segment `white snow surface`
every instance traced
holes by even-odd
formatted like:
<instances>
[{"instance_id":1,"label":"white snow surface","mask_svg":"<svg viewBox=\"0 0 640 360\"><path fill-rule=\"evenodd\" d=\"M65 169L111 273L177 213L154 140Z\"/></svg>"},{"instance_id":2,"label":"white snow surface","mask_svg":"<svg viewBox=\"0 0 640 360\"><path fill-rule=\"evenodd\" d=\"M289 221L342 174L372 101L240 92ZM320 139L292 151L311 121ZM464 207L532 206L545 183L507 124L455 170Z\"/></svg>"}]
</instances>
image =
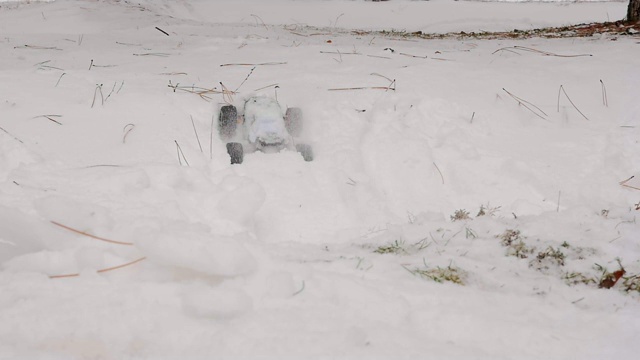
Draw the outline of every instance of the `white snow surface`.
<instances>
[{"instance_id":1,"label":"white snow surface","mask_svg":"<svg viewBox=\"0 0 640 360\"><path fill-rule=\"evenodd\" d=\"M612 289L599 289L596 283L570 285L566 278L599 280L603 273L625 267L627 279L640 273L640 233L636 220L640 191L639 36L481 41L472 37L437 40L407 39L365 31L371 29L433 32L498 30L622 19L627 3L481 3L458 1L392 1L381 3L349 1L113 1L61 0L47 3L5 3L0 6L0 333L0 359L618 359L636 359L640 348L640 293L625 290L622 278ZM313 145L315 160L307 163L294 151L248 153L243 164L230 166L224 143L215 132L218 108L227 101L237 104L257 91L276 97L283 106L302 107L305 117L303 141ZM463 284L433 281L422 272L458 269ZM508 230L519 231L510 247L500 237ZM455 211L465 209L470 217L452 222ZM221 94L222 84L235 94Z\"/></svg>"}]
</instances>

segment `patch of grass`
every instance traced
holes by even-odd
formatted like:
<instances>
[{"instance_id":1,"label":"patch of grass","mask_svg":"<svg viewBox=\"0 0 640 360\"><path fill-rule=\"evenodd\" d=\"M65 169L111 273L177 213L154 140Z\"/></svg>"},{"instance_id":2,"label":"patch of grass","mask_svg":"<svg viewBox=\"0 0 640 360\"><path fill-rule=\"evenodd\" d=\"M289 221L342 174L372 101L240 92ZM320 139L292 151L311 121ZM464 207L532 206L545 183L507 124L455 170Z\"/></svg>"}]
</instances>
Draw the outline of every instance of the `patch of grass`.
<instances>
[{"instance_id":1,"label":"patch of grass","mask_svg":"<svg viewBox=\"0 0 640 360\"><path fill-rule=\"evenodd\" d=\"M507 229L502 234L498 236L501 240L503 246L510 246L515 242L519 240L521 240L521 233L519 230Z\"/></svg>"},{"instance_id":2,"label":"patch of grass","mask_svg":"<svg viewBox=\"0 0 640 360\"><path fill-rule=\"evenodd\" d=\"M563 277L564 280L567 285L576 285L580 284L589 285L595 285L597 282L595 278L586 276L582 273L578 272L567 272Z\"/></svg>"},{"instance_id":3,"label":"patch of grass","mask_svg":"<svg viewBox=\"0 0 640 360\"><path fill-rule=\"evenodd\" d=\"M550 246L544 252L539 252L536 258L539 263L545 260L551 260L560 266L565 266L565 254L561 252L559 248L555 249Z\"/></svg>"},{"instance_id":4,"label":"patch of grass","mask_svg":"<svg viewBox=\"0 0 640 360\"><path fill-rule=\"evenodd\" d=\"M383 254L404 254L408 253L404 246L405 242L402 240L395 240L395 241L389 244L378 247L374 252L374 253Z\"/></svg>"},{"instance_id":5,"label":"patch of grass","mask_svg":"<svg viewBox=\"0 0 640 360\"><path fill-rule=\"evenodd\" d=\"M439 283L450 282L460 285L464 285L464 280L467 275L465 271L457 267L450 265L444 268L443 267L429 268L428 269L425 264L425 269L416 268L412 269L405 267L408 271L414 275L419 276L423 278L429 279Z\"/></svg>"},{"instance_id":6,"label":"patch of grass","mask_svg":"<svg viewBox=\"0 0 640 360\"><path fill-rule=\"evenodd\" d=\"M470 214L467 210L463 209L458 209L460 210L456 210L453 215L450 216L450 219L455 222L456 221L466 220L470 220L471 219Z\"/></svg>"},{"instance_id":7,"label":"patch of grass","mask_svg":"<svg viewBox=\"0 0 640 360\"><path fill-rule=\"evenodd\" d=\"M530 247L523 241L520 230L507 229L505 232L498 236L503 246L507 247L507 256L513 256L522 259L528 258L535 250L533 247Z\"/></svg>"},{"instance_id":8,"label":"patch of grass","mask_svg":"<svg viewBox=\"0 0 640 360\"><path fill-rule=\"evenodd\" d=\"M493 207L488 204L486 206L482 204L476 216L477 217L488 215L494 217L501 207L500 206L494 207Z\"/></svg>"},{"instance_id":9,"label":"patch of grass","mask_svg":"<svg viewBox=\"0 0 640 360\"><path fill-rule=\"evenodd\" d=\"M623 281L622 283L623 287L627 292L634 291L640 292L640 274L636 274L628 277L622 277Z\"/></svg>"}]
</instances>

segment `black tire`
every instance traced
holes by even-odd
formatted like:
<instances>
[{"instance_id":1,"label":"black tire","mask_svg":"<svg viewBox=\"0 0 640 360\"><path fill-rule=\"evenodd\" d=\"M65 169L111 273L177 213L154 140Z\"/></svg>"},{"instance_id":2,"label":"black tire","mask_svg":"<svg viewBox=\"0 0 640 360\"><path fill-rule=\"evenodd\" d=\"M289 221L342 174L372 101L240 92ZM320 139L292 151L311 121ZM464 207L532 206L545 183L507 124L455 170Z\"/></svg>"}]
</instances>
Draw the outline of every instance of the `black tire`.
<instances>
[{"instance_id":1,"label":"black tire","mask_svg":"<svg viewBox=\"0 0 640 360\"><path fill-rule=\"evenodd\" d=\"M243 147L242 144L235 142L231 142L226 144L227 151L230 157L230 160L231 164L242 164L244 155Z\"/></svg>"},{"instance_id":2,"label":"black tire","mask_svg":"<svg viewBox=\"0 0 640 360\"><path fill-rule=\"evenodd\" d=\"M236 131L238 122L238 116L236 107L232 105L221 106L219 117L218 126L219 134L222 139L229 139L235 136Z\"/></svg>"},{"instance_id":3,"label":"black tire","mask_svg":"<svg viewBox=\"0 0 640 360\"><path fill-rule=\"evenodd\" d=\"M302 109L293 107L295 108L287 108L285 116L285 124L286 128L290 135L295 137L299 136L302 132L303 126L303 118Z\"/></svg>"},{"instance_id":4,"label":"black tire","mask_svg":"<svg viewBox=\"0 0 640 360\"><path fill-rule=\"evenodd\" d=\"M296 144L296 150L301 154L304 159L304 160L308 162L313 161L314 155L313 157L313 152L311 146L307 144Z\"/></svg>"}]
</instances>

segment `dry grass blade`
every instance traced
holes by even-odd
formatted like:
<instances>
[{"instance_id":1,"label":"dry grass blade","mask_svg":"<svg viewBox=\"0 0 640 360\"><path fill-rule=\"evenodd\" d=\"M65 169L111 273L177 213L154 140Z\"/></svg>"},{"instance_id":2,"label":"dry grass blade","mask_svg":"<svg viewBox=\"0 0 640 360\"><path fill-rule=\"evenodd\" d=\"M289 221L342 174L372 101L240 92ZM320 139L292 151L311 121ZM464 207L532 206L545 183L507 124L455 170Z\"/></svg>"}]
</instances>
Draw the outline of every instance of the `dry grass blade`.
<instances>
[{"instance_id":1,"label":"dry grass blade","mask_svg":"<svg viewBox=\"0 0 640 360\"><path fill-rule=\"evenodd\" d=\"M442 173L439 168L435 162L433 162L433 164L437 170L440 175L442 182L443 186L445 183L445 181Z\"/></svg>"},{"instance_id":2,"label":"dry grass blade","mask_svg":"<svg viewBox=\"0 0 640 360\"><path fill-rule=\"evenodd\" d=\"M228 104L233 104L234 100L233 99L233 95L237 94L235 92L230 90L221 82L220 83L222 89L223 101Z\"/></svg>"},{"instance_id":3,"label":"dry grass blade","mask_svg":"<svg viewBox=\"0 0 640 360\"><path fill-rule=\"evenodd\" d=\"M125 125L125 126L123 129L124 134L123 137L123 144L126 143L126 139L129 133L135 128L135 124L130 123L130 124Z\"/></svg>"},{"instance_id":4,"label":"dry grass blade","mask_svg":"<svg viewBox=\"0 0 640 360\"><path fill-rule=\"evenodd\" d=\"M23 144L24 144L24 142L10 133L6 130L4 128L0 127L1 132L2 131L11 137L15 140Z\"/></svg>"},{"instance_id":5,"label":"dry grass blade","mask_svg":"<svg viewBox=\"0 0 640 360\"><path fill-rule=\"evenodd\" d=\"M63 125L60 122L52 118L59 118L63 116L61 115L42 115L34 117L34 119L37 118L45 118L59 125Z\"/></svg>"},{"instance_id":6,"label":"dry grass blade","mask_svg":"<svg viewBox=\"0 0 640 360\"><path fill-rule=\"evenodd\" d=\"M621 186L633 189L640 190L640 188L633 186L627 184L629 181L635 178L635 176L631 176L631 177L619 183Z\"/></svg>"},{"instance_id":7,"label":"dry grass blade","mask_svg":"<svg viewBox=\"0 0 640 360\"><path fill-rule=\"evenodd\" d=\"M122 242L108 239L89 234L85 232L78 230L62 224L55 221L49 221L53 224L60 227L78 234L82 235L98 240L114 244L131 246L135 244L128 242Z\"/></svg>"},{"instance_id":8,"label":"dry grass blade","mask_svg":"<svg viewBox=\"0 0 640 360\"><path fill-rule=\"evenodd\" d=\"M519 103L518 104L523 106L537 116L544 120L548 120L545 118L549 116L545 113L545 112L535 105L523 99L516 96L505 89L503 87L503 91L504 91L515 100ZM534 111L529 105L536 109L538 112Z\"/></svg>"},{"instance_id":9,"label":"dry grass blade","mask_svg":"<svg viewBox=\"0 0 640 360\"><path fill-rule=\"evenodd\" d=\"M202 146L201 144L198 135L193 118L190 114L190 116L191 120L194 131L199 147L201 151L202 154L203 152Z\"/></svg>"},{"instance_id":10,"label":"dry grass blade","mask_svg":"<svg viewBox=\"0 0 640 360\"><path fill-rule=\"evenodd\" d=\"M569 97L565 90L564 89L562 84L559 89L558 96L558 111L559 113L560 105L560 97L561 93L563 93L571 104L576 110L581 115L587 120L589 120L577 107Z\"/></svg>"},{"instance_id":11,"label":"dry grass blade","mask_svg":"<svg viewBox=\"0 0 640 360\"><path fill-rule=\"evenodd\" d=\"M63 76L67 74L66 73L62 73L59 78L54 87L57 87L59 84Z\"/></svg>"},{"instance_id":12,"label":"dry grass blade","mask_svg":"<svg viewBox=\"0 0 640 360\"><path fill-rule=\"evenodd\" d=\"M275 84L271 84L254 90L252 91L259 91L272 87L277 87L280 85L276 83Z\"/></svg>"},{"instance_id":13,"label":"dry grass blade","mask_svg":"<svg viewBox=\"0 0 640 360\"><path fill-rule=\"evenodd\" d=\"M361 90L383 90L387 91L390 90L395 91L395 88L378 86L380 87L359 87L339 88L332 88L327 90L330 91L342 91Z\"/></svg>"},{"instance_id":14,"label":"dry grass blade","mask_svg":"<svg viewBox=\"0 0 640 360\"><path fill-rule=\"evenodd\" d=\"M514 46L508 47L501 48L493 52L492 55L500 51L505 51L516 52L515 50L525 51L540 54L545 56L549 56L569 58L576 57L589 57L594 55L588 54L566 55L557 54L526 47L520 46Z\"/></svg>"},{"instance_id":15,"label":"dry grass blade","mask_svg":"<svg viewBox=\"0 0 640 360\"><path fill-rule=\"evenodd\" d=\"M163 57L167 57L171 55L172 54L166 53L135 53L132 55L137 56L150 56Z\"/></svg>"},{"instance_id":16,"label":"dry grass blade","mask_svg":"<svg viewBox=\"0 0 640 360\"><path fill-rule=\"evenodd\" d=\"M19 48L26 49L47 50L53 50L62 51L62 49L55 47L33 46L35 45L25 45L21 46L17 46L13 48L16 49L21 49Z\"/></svg>"},{"instance_id":17,"label":"dry grass blade","mask_svg":"<svg viewBox=\"0 0 640 360\"><path fill-rule=\"evenodd\" d=\"M172 88L174 92L181 91L195 94L199 96L206 101L210 101L213 99L208 95L223 93L215 88L211 88L211 89L193 86L180 86L179 83L174 86L170 80L168 87Z\"/></svg>"},{"instance_id":18,"label":"dry grass blade","mask_svg":"<svg viewBox=\"0 0 640 360\"><path fill-rule=\"evenodd\" d=\"M104 96L102 90L102 88L103 84L97 84L95 89L94 91L94 95L91 107L92 108L94 107L97 94L99 92L101 96L101 105L104 105Z\"/></svg>"},{"instance_id":19,"label":"dry grass blade","mask_svg":"<svg viewBox=\"0 0 640 360\"><path fill-rule=\"evenodd\" d=\"M254 17L254 19L256 22L256 26L258 26L258 20L259 20L261 24L267 31L269 30L267 26L263 20L259 16L254 14L250 14L250 16Z\"/></svg>"},{"instance_id":20,"label":"dry grass blade","mask_svg":"<svg viewBox=\"0 0 640 360\"><path fill-rule=\"evenodd\" d=\"M602 95L603 105L606 107L608 107L608 100L606 88L604 83L601 79L600 81L602 90Z\"/></svg>"},{"instance_id":21,"label":"dry grass blade","mask_svg":"<svg viewBox=\"0 0 640 360\"><path fill-rule=\"evenodd\" d=\"M250 71L249 73L241 83L234 91L235 92L237 92L241 87L249 78L252 74L256 68L255 65Z\"/></svg>"},{"instance_id":22,"label":"dry grass blade","mask_svg":"<svg viewBox=\"0 0 640 360\"><path fill-rule=\"evenodd\" d=\"M286 62L268 62L264 63L233 63L221 64L220 67L233 66L262 66L281 65L285 65L288 63Z\"/></svg>"},{"instance_id":23,"label":"dry grass blade","mask_svg":"<svg viewBox=\"0 0 640 360\"><path fill-rule=\"evenodd\" d=\"M180 146L177 141L178 140L174 140L175 143L177 147L178 159L181 166L182 164L181 156L183 158L187 166L190 166Z\"/></svg>"},{"instance_id":24,"label":"dry grass blade","mask_svg":"<svg viewBox=\"0 0 640 360\"><path fill-rule=\"evenodd\" d=\"M123 264L107 268L97 270L96 272L98 273L102 273L126 267L140 262L146 259L146 257L142 257L133 261ZM56 275L49 276L50 279L77 277L81 275L78 273L72 273L74 274Z\"/></svg>"},{"instance_id":25,"label":"dry grass blade","mask_svg":"<svg viewBox=\"0 0 640 360\"><path fill-rule=\"evenodd\" d=\"M406 56L408 57L424 59L428 59L428 57L426 56L421 56L413 55L405 53L397 53L400 55Z\"/></svg>"}]
</instances>

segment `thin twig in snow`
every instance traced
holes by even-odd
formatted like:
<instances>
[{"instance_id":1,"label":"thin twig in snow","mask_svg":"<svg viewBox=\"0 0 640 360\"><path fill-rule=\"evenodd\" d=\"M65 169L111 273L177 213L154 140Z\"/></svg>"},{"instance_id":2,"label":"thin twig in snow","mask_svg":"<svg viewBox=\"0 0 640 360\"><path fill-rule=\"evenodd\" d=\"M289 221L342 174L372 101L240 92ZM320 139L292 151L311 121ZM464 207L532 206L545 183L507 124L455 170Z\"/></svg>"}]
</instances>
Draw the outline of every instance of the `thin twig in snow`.
<instances>
[{"instance_id":1,"label":"thin twig in snow","mask_svg":"<svg viewBox=\"0 0 640 360\"><path fill-rule=\"evenodd\" d=\"M170 36L169 33L168 33L160 28L159 27L155 27L155 29L156 29L166 35L166 36Z\"/></svg>"},{"instance_id":2,"label":"thin twig in snow","mask_svg":"<svg viewBox=\"0 0 640 360\"><path fill-rule=\"evenodd\" d=\"M230 90L221 82L220 83L222 89L223 101L228 104L233 104L233 96L236 93Z\"/></svg>"},{"instance_id":3,"label":"thin twig in snow","mask_svg":"<svg viewBox=\"0 0 640 360\"><path fill-rule=\"evenodd\" d=\"M194 131L199 147L201 151L202 154L203 152L203 151L198 135L193 118L190 114L190 116L191 120Z\"/></svg>"},{"instance_id":4,"label":"thin twig in snow","mask_svg":"<svg viewBox=\"0 0 640 360\"><path fill-rule=\"evenodd\" d=\"M181 149L180 145L178 144L177 140L174 140L175 143L177 147L177 148L178 157L180 165L182 165L181 155L184 160L187 166L190 166L184 154Z\"/></svg>"},{"instance_id":5,"label":"thin twig in snow","mask_svg":"<svg viewBox=\"0 0 640 360\"><path fill-rule=\"evenodd\" d=\"M508 91L504 88L502 89L515 100L519 103L518 104L523 106L537 116L544 120L548 120L544 117L549 117L548 116L545 112L535 105L523 99L516 96ZM535 111L528 106L529 105L530 105L539 111L541 114ZM541 116L542 113L544 116L543 118L542 114Z\"/></svg>"},{"instance_id":6,"label":"thin twig in snow","mask_svg":"<svg viewBox=\"0 0 640 360\"><path fill-rule=\"evenodd\" d=\"M135 128L135 124L131 123L126 125L125 126L123 129L124 134L123 137L123 145L126 141L126 139L129 133Z\"/></svg>"},{"instance_id":7,"label":"thin twig in snow","mask_svg":"<svg viewBox=\"0 0 640 360\"><path fill-rule=\"evenodd\" d=\"M4 128L0 127L1 132L2 131L11 137L15 140L23 144L24 144L24 142L10 133L6 130Z\"/></svg>"},{"instance_id":8,"label":"thin twig in snow","mask_svg":"<svg viewBox=\"0 0 640 360\"><path fill-rule=\"evenodd\" d=\"M634 186L628 185L627 186L627 182L628 182L634 178L635 178L635 176L631 176L631 177L619 183L622 186L633 189L640 190L640 188Z\"/></svg>"},{"instance_id":9,"label":"thin twig in snow","mask_svg":"<svg viewBox=\"0 0 640 360\"><path fill-rule=\"evenodd\" d=\"M135 245L133 244L134 243L117 241L104 238L93 235L87 233L68 226L62 224L55 221L49 221L53 224L60 227L75 233L89 237L98 240L114 244L130 246Z\"/></svg>"},{"instance_id":10,"label":"thin twig in snow","mask_svg":"<svg viewBox=\"0 0 640 360\"><path fill-rule=\"evenodd\" d=\"M492 53L493 54L494 54L500 51L508 51L515 52L512 49L531 52L540 54L546 56L550 56L570 58L575 57L583 57L588 56L586 57L594 56L590 54L565 55L557 54L526 47L520 46L513 46L511 47L505 47L497 50Z\"/></svg>"},{"instance_id":11,"label":"thin twig in snow","mask_svg":"<svg viewBox=\"0 0 640 360\"><path fill-rule=\"evenodd\" d=\"M560 85L559 91L558 94L558 111L559 113L560 105L560 96L561 92L564 93L564 94L574 108L587 120L589 120L577 107L569 97L565 90L564 91L563 85Z\"/></svg>"},{"instance_id":12,"label":"thin twig in snow","mask_svg":"<svg viewBox=\"0 0 640 360\"><path fill-rule=\"evenodd\" d=\"M233 63L221 64L220 67L233 66L260 66L279 65L285 65L288 63L286 62L268 62L264 63Z\"/></svg>"},{"instance_id":13,"label":"thin twig in snow","mask_svg":"<svg viewBox=\"0 0 640 360\"><path fill-rule=\"evenodd\" d=\"M250 14L250 16L254 17L254 19L256 22L256 26L258 26L258 19L267 31L269 30L267 26L263 20L259 16L254 14Z\"/></svg>"},{"instance_id":14,"label":"thin twig in snow","mask_svg":"<svg viewBox=\"0 0 640 360\"><path fill-rule=\"evenodd\" d=\"M97 93L99 92L101 96L101 104L104 105L104 98L103 94L102 89L103 84L96 84L96 87L94 91L94 95L91 107L92 108L94 107Z\"/></svg>"},{"instance_id":15,"label":"thin twig in snow","mask_svg":"<svg viewBox=\"0 0 640 360\"><path fill-rule=\"evenodd\" d=\"M62 78L66 73L62 73L57 82L56 81L56 85L53 87L57 87L59 84Z\"/></svg>"},{"instance_id":16,"label":"thin twig in snow","mask_svg":"<svg viewBox=\"0 0 640 360\"><path fill-rule=\"evenodd\" d=\"M249 78L252 74L256 67L254 66L250 71L249 73L241 83L234 91L235 92L237 92L240 88Z\"/></svg>"},{"instance_id":17,"label":"thin twig in snow","mask_svg":"<svg viewBox=\"0 0 640 360\"><path fill-rule=\"evenodd\" d=\"M608 100L606 88L604 83L601 79L600 81L602 90L602 95L603 105L606 107L608 107Z\"/></svg>"},{"instance_id":18,"label":"thin twig in snow","mask_svg":"<svg viewBox=\"0 0 640 360\"><path fill-rule=\"evenodd\" d=\"M443 186L445 183L443 175L439 168L435 162L433 162L433 164L437 170L441 177L442 182Z\"/></svg>"},{"instance_id":19,"label":"thin twig in snow","mask_svg":"<svg viewBox=\"0 0 640 360\"><path fill-rule=\"evenodd\" d=\"M302 287L299 290L292 294L292 296L295 296L301 293L305 288L305 283L303 279L302 283Z\"/></svg>"},{"instance_id":20,"label":"thin twig in snow","mask_svg":"<svg viewBox=\"0 0 640 360\"><path fill-rule=\"evenodd\" d=\"M126 267L137 263L142 261L146 259L146 257L142 257L140 258L135 260L127 263L116 266L111 267L97 270L96 272L98 273L102 273ZM72 273L74 274L56 275L49 276L50 279L76 277L80 276L80 273Z\"/></svg>"},{"instance_id":21,"label":"thin twig in snow","mask_svg":"<svg viewBox=\"0 0 640 360\"><path fill-rule=\"evenodd\" d=\"M255 91L260 91L270 87L279 86L279 84L275 83L277 84L271 84L258 89L252 90Z\"/></svg>"},{"instance_id":22,"label":"thin twig in snow","mask_svg":"<svg viewBox=\"0 0 640 360\"><path fill-rule=\"evenodd\" d=\"M214 127L215 117L213 114L212 116L210 130L210 159L214 158L213 157L213 139Z\"/></svg>"},{"instance_id":23,"label":"thin twig in snow","mask_svg":"<svg viewBox=\"0 0 640 360\"><path fill-rule=\"evenodd\" d=\"M34 117L34 119L37 118L43 117L59 125L61 125L63 124L59 122L52 118L56 117L57 118L62 117L62 115L56 115L50 114L52 115L42 115Z\"/></svg>"},{"instance_id":24,"label":"thin twig in snow","mask_svg":"<svg viewBox=\"0 0 640 360\"><path fill-rule=\"evenodd\" d=\"M137 56L152 56L163 57L167 57L171 55L172 54L166 53L135 53L132 55Z\"/></svg>"}]
</instances>

